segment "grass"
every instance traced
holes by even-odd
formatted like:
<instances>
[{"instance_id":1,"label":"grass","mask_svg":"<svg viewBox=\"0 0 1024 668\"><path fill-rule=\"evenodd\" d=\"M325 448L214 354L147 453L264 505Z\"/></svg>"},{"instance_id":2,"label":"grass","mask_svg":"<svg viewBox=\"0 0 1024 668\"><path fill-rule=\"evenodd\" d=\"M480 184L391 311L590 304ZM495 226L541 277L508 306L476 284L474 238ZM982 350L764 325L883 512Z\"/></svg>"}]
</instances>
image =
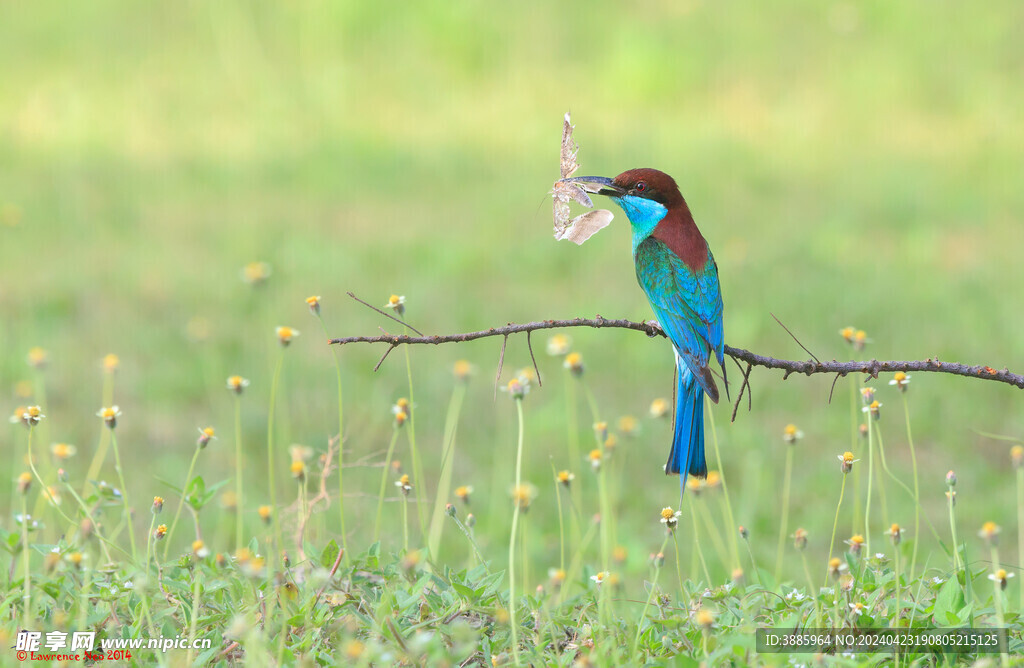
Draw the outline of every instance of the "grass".
<instances>
[{"instance_id":1,"label":"grass","mask_svg":"<svg viewBox=\"0 0 1024 668\"><path fill-rule=\"evenodd\" d=\"M107 635L194 634L216 642L192 657L201 664L220 654L277 660L351 652L356 662L510 657L506 569L517 418L493 393L499 341L414 350L372 372L382 349L329 350L317 333L373 333L392 324L345 298L346 289L381 307L391 293L407 295L407 322L427 333L476 329L511 321L578 315L651 317L634 280L622 218L580 249L552 241L546 200L561 115L572 108L584 171L608 175L644 163L675 174L720 264L728 343L779 356L804 355L768 315L774 312L819 357L925 358L1014 366L1024 319L1014 298L1024 195L1018 186L1024 133L1011 110L1021 108L1019 5L1006 1L971 11L920 4L791 2L744 14L719 5L654 3L632 13L619 6L525 4L513 14L434 2L396 10L324 3L147 7L112 1L71 6L0 7L0 314L0 387L9 410L39 403L47 417L33 433L39 478L62 493L61 518L36 479L21 496L25 429L13 424L0 435L10 474L0 481L7 576L0 639L12 646L26 586L41 630L91 627ZM655 570L646 557L666 541L657 511L677 504L678 486L658 471L672 431L666 420L644 417L653 399L671 396L671 358L663 343L604 329L568 332L586 360L585 386L562 369L562 357L538 357L542 381L524 400L526 444L521 478L537 487L522 540L521 659L568 663L581 651L597 662L624 663L634 646L657 662L682 653L696 660L773 661L750 652L750 628L825 615L838 622L837 599L805 588L804 556L816 586L826 568L842 478L835 457L851 447L858 460L839 513L836 549L855 578L854 590L879 624L896 618L895 555L881 528L914 526L900 542L904 624L964 614L984 626L996 617L990 549L975 534L988 519L1003 527L1000 565L1013 575L1001 602L1007 625L1019 629L1018 485L1007 445L979 432L1024 436L1015 390L955 378L915 376L904 407L882 377L876 385L884 407L871 445L885 444L885 467L920 499L920 511L888 473L871 475L871 549L888 553L884 564L838 552L867 506L868 455L842 398L827 404L831 379L753 373L753 408L729 424L725 405L711 409L727 482L684 504L670 565ZM211 556L198 558L181 526L141 564L146 502L158 494L174 509L182 502ZM734 522L749 529L750 559L775 570L787 451L794 452L781 573L746 570L728 592L739 550ZM579 437L599 412L619 443L594 476ZM288 470L288 445L310 446L303 540L295 541L299 489ZM394 431L392 405L411 390L415 386L416 452ZM280 323L305 331L292 345L268 425ZM258 511L272 496L291 567L277 562ZM452 425L445 408L458 358L476 368ZM395 458L413 478L414 494L401 501L383 457L395 433ZM97 408L116 404L123 410L116 432L122 483ZM524 340L511 339L503 381L530 361ZM871 337L864 354L850 350L836 332L852 323ZM198 426L220 433L188 473ZM254 260L269 263L270 275L248 284L239 275ZM570 489L554 495L551 468L576 473ZM318 467L334 440L345 475ZM958 475L956 508L947 505L943 476L952 468ZM811 541L799 556L788 541L794 527L807 529ZM78 446L73 458L54 460L49 446L60 441ZM241 398L224 388L234 373L252 380ZM791 447L778 436L791 421L807 434ZM322 294L322 325L312 320L305 297ZM473 485L470 505L436 491ZM557 595L544 575L556 565L567 577ZM636 417L638 433L615 432L622 416ZM48 351L47 364L25 364L36 345ZM382 504L381 543L371 540L377 505ZM115 381L102 360L111 351L120 358ZM590 577L600 571L616 576L598 591ZM712 621L684 614L701 600ZM139 662L180 662L150 651ZM333 577L335 547L349 545Z\"/></svg>"}]
</instances>

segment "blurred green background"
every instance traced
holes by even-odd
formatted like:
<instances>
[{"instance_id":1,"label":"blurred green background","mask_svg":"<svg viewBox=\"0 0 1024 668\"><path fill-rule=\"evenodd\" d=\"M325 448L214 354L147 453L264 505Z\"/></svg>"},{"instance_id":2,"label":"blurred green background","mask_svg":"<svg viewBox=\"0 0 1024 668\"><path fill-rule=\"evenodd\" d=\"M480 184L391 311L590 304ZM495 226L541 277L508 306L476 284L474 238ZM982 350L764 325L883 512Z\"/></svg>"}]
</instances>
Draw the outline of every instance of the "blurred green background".
<instances>
[{"instance_id":1,"label":"blurred green background","mask_svg":"<svg viewBox=\"0 0 1024 668\"><path fill-rule=\"evenodd\" d=\"M119 433L136 499L167 491L153 478L182 479L200 426L215 425L221 438L199 462L208 480L231 476L231 401L224 379L235 372L253 380L243 404L252 504L264 484L266 407L279 323L303 330L286 358L281 405L282 441L322 447L336 425L333 366L323 335L302 300L319 293L331 335L374 334L393 325L344 296L347 289L378 305L393 293L407 296L408 320L426 333L452 332L557 316L651 317L633 274L624 215L581 248L552 239L550 205L562 115L572 110L583 173L610 175L641 165L674 174L719 262L728 344L782 357L807 357L769 315L774 312L819 358L854 356L836 332L846 324L864 328L872 341L864 354L883 359L942 359L1024 368L1021 254L1024 81L1023 4L1009 1L967 6L925 2L782 2L742 8L732 3L672 2L492 3L222 2L137 3L105 1L0 3L0 386L10 410L46 385L49 438L79 445L71 476L80 480L100 434L101 358L112 351L122 358L114 396L124 412ZM832 377L790 378L760 370L753 373L753 410L728 425L729 407L714 410L738 521L753 527L755 548L773 555L784 450L781 428L792 421L803 429L790 527L807 526L815 549L824 551L840 478L835 456L850 446L849 380L840 381L833 406L826 403ZM917 373L909 395L926 507L938 523L944 516L943 473L953 467L960 477L960 510L970 537L984 518L1014 526L1008 444L980 437L977 430L1024 437L1023 394L1005 385ZM515 434L513 405L492 387L500 340L412 351L419 442L433 490L453 361L465 357L478 367L460 427L454 483L476 485L482 541L501 555ZM571 331L604 416L645 415L652 398L671 395L672 358L666 343L626 331ZM661 538L657 510L677 502L678 482L659 473L669 446L669 424L644 418L640 438L625 441L619 536L638 567ZM408 393L402 355L371 371L383 348L350 346L341 351L346 385L347 459L381 454L391 434L391 403ZM541 489L534 527L556 527L549 463L576 470L587 497L595 485L566 454L565 375L534 339L545 384L527 397L527 477ZM878 386L891 465L910 479L901 402L883 377ZM352 497L352 536L364 536L373 498ZM523 338L509 340L505 377L530 361ZM350 472L352 491L375 495L379 468ZM259 288L242 281L242 268L265 260L273 272ZM18 458L25 432L13 426L0 432L3 450ZM31 346L48 349L50 365L37 377L25 361ZM553 564L553 542L533 542L536 564ZM900 522L909 526L913 511L903 502Z\"/></svg>"}]
</instances>

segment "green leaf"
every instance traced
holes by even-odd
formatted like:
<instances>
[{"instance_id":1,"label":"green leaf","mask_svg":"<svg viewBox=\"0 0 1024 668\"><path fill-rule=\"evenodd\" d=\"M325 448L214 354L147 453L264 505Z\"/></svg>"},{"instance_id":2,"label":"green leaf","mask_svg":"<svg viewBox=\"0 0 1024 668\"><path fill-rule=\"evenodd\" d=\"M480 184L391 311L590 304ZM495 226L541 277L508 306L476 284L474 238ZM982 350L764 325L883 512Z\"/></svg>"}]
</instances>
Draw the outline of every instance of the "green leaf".
<instances>
[{"instance_id":1,"label":"green leaf","mask_svg":"<svg viewBox=\"0 0 1024 668\"><path fill-rule=\"evenodd\" d=\"M324 568L328 569L332 568L339 553L339 547L334 539L331 539L323 549L320 556L320 563Z\"/></svg>"},{"instance_id":2,"label":"green leaf","mask_svg":"<svg viewBox=\"0 0 1024 668\"><path fill-rule=\"evenodd\" d=\"M963 590L956 578L950 578L941 588L937 596L933 610L933 621L939 625L957 625L959 612L965 607L965 602Z\"/></svg>"}]
</instances>

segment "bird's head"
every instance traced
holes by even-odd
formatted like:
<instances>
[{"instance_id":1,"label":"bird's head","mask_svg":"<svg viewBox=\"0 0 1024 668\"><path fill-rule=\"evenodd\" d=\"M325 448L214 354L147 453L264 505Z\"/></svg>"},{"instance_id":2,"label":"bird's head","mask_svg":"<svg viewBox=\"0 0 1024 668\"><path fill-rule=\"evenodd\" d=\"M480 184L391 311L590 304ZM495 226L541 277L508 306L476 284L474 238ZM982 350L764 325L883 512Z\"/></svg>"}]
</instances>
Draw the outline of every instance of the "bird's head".
<instances>
[{"instance_id":1,"label":"bird's head","mask_svg":"<svg viewBox=\"0 0 1024 668\"><path fill-rule=\"evenodd\" d=\"M655 224L662 219L670 208L684 204L684 200L674 179L666 173L650 168L639 168L626 171L613 178L584 176L564 179L568 182L576 184L588 192L610 197L623 209L634 226Z\"/></svg>"}]
</instances>

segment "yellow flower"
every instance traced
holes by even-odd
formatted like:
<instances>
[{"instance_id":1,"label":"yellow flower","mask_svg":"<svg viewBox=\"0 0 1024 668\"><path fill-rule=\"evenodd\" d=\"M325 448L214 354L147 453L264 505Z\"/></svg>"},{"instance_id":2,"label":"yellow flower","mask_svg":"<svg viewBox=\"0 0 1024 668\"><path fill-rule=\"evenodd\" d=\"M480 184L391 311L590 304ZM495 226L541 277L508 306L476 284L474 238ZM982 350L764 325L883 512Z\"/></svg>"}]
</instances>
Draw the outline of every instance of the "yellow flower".
<instances>
[{"instance_id":1,"label":"yellow flower","mask_svg":"<svg viewBox=\"0 0 1024 668\"><path fill-rule=\"evenodd\" d=\"M351 661L356 661L361 657L364 651L364 644L357 640L351 640L346 644L345 651L345 656Z\"/></svg>"},{"instance_id":2,"label":"yellow flower","mask_svg":"<svg viewBox=\"0 0 1024 668\"><path fill-rule=\"evenodd\" d=\"M117 419L121 416L121 412L118 406L114 405L109 407L103 407L97 412L97 416L102 418L107 427L111 429L115 428L117 424Z\"/></svg>"},{"instance_id":3,"label":"yellow flower","mask_svg":"<svg viewBox=\"0 0 1024 668\"><path fill-rule=\"evenodd\" d=\"M894 545L898 545L900 543L903 530L901 528L897 523L893 523L888 531L884 532L890 536Z\"/></svg>"},{"instance_id":4,"label":"yellow flower","mask_svg":"<svg viewBox=\"0 0 1024 668\"><path fill-rule=\"evenodd\" d=\"M245 282L255 286L262 284L271 275L271 268L267 263L258 261L248 263L244 268L242 275Z\"/></svg>"},{"instance_id":5,"label":"yellow flower","mask_svg":"<svg viewBox=\"0 0 1024 668\"><path fill-rule=\"evenodd\" d=\"M387 303L383 307L392 309L400 316L404 315L405 305L404 307L406 297L392 294L389 298Z\"/></svg>"},{"instance_id":6,"label":"yellow flower","mask_svg":"<svg viewBox=\"0 0 1024 668\"><path fill-rule=\"evenodd\" d=\"M258 509L258 514L263 522L268 524L271 520L272 516L272 508L268 505L261 505Z\"/></svg>"},{"instance_id":7,"label":"yellow flower","mask_svg":"<svg viewBox=\"0 0 1024 668\"><path fill-rule=\"evenodd\" d=\"M865 543L865 540L863 536L859 534L854 534L851 538L844 542L850 546L850 551L854 556L859 556Z\"/></svg>"},{"instance_id":8,"label":"yellow flower","mask_svg":"<svg viewBox=\"0 0 1024 668\"><path fill-rule=\"evenodd\" d=\"M705 481L705 486L709 489L714 489L722 484L722 477L718 471L713 470L708 472Z\"/></svg>"},{"instance_id":9,"label":"yellow flower","mask_svg":"<svg viewBox=\"0 0 1024 668\"><path fill-rule=\"evenodd\" d=\"M10 419L10 423L21 423L28 428L34 427L46 416L42 414L40 406L18 406L15 410Z\"/></svg>"},{"instance_id":10,"label":"yellow flower","mask_svg":"<svg viewBox=\"0 0 1024 668\"><path fill-rule=\"evenodd\" d=\"M808 541L808 532L802 528L797 528L792 536L794 540L794 547L798 550L803 550L806 548Z\"/></svg>"},{"instance_id":11,"label":"yellow flower","mask_svg":"<svg viewBox=\"0 0 1024 668\"><path fill-rule=\"evenodd\" d=\"M590 578L595 584L599 586L609 577L610 573L606 571L602 571L597 573Z\"/></svg>"},{"instance_id":12,"label":"yellow flower","mask_svg":"<svg viewBox=\"0 0 1024 668\"><path fill-rule=\"evenodd\" d=\"M998 583L1001 590L1005 590L1008 584L1008 579L1016 576L1012 573L1008 573L1005 569L998 569L995 573L988 576L988 579Z\"/></svg>"},{"instance_id":13,"label":"yellow flower","mask_svg":"<svg viewBox=\"0 0 1024 668\"><path fill-rule=\"evenodd\" d=\"M84 560L85 556L80 552L76 551L68 554L67 557L68 562L76 569L80 569Z\"/></svg>"},{"instance_id":14,"label":"yellow flower","mask_svg":"<svg viewBox=\"0 0 1024 668\"><path fill-rule=\"evenodd\" d=\"M464 359L456 361L453 367L453 373L457 381L465 382L468 381L473 374L474 369L470 362Z\"/></svg>"},{"instance_id":15,"label":"yellow flower","mask_svg":"<svg viewBox=\"0 0 1024 668\"><path fill-rule=\"evenodd\" d=\"M571 483L575 478L574 474L567 470L562 470L557 473L556 478L557 481L566 487L569 487Z\"/></svg>"},{"instance_id":16,"label":"yellow flower","mask_svg":"<svg viewBox=\"0 0 1024 668\"><path fill-rule=\"evenodd\" d=\"M600 449L595 448L590 451L588 458L594 471L597 471L600 467L602 458L602 454Z\"/></svg>"},{"instance_id":17,"label":"yellow flower","mask_svg":"<svg viewBox=\"0 0 1024 668\"><path fill-rule=\"evenodd\" d=\"M320 296L310 296L305 300L312 314L318 316L320 315Z\"/></svg>"},{"instance_id":18,"label":"yellow flower","mask_svg":"<svg viewBox=\"0 0 1024 668\"><path fill-rule=\"evenodd\" d=\"M864 349L865 345L870 341L867 337L865 330L858 330L854 333L853 340L853 345L855 349L859 351Z\"/></svg>"},{"instance_id":19,"label":"yellow flower","mask_svg":"<svg viewBox=\"0 0 1024 668\"><path fill-rule=\"evenodd\" d=\"M855 332L856 332L855 328L851 326L847 326L840 330L839 333L843 338L846 342L852 344L854 339Z\"/></svg>"},{"instance_id":20,"label":"yellow flower","mask_svg":"<svg viewBox=\"0 0 1024 668\"><path fill-rule=\"evenodd\" d=\"M998 537L1001 532L1001 528L992 521L986 521L983 525L979 533L979 537L983 538L989 545L994 546L998 544Z\"/></svg>"},{"instance_id":21,"label":"yellow flower","mask_svg":"<svg viewBox=\"0 0 1024 668\"><path fill-rule=\"evenodd\" d=\"M51 453L58 461L65 461L76 454L77 450L76 446L63 443L55 443L51 445Z\"/></svg>"},{"instance_id":22,"label":"yellow flower","mask_svg":"<svg viewBox=\"0 0 1024 668\"><path fill-rule=\"evenodd\" d=\"M512 488L512 495L513 501L518 507L521 512L526 512L536 495L536 488L532 485L528 483L524 483Z\"/></svg>"},{"instance_id":23,"label":"yellow flower","mask_svg":"<svg viewBox=\"0 0 1024 668\"><path fill-rule=\"evenodd\" d=\"M862 408L862 412L869 413L871 417L877 420L880 419L880 408L883 404L876 400L872 400L869 405Z\"/></svg>"},{"instance_id":24,"label":"yellow flower","mask_svg":"<svg viewBox=\"0 0 1024 668\"><path fill-rule=\"evenodd\" d=\"M649 410L650 415L655 418L663 418L669 415L669 404L667 400L663 398L657 398L652 401Z\"/></svg>"},{"instance_id":25,"label":"yellow flower","mask_svg":"<svg viewBox=\"0 0 1024 668\"><path fill-rule=\"evenodd\" d=\"M1010 449L1011 463L1014 468L1017 469L1024 467L1024 446L1016 445Z\"/></svg>"},{"instance_id":26,"label":"yellow flower","mask_svg":"<svg viewBox=\"0 0 1024 668\"><path fill-rule=\"evenodd\" d=\"M238 375L232 375L227 380L227 389L233 391L237 394L241 394L244 390L244 389L250 385L250 381Z\"/></svg>"},{"instance_id":27,"label":"yellow flower","mask_svg":"<svg viewBox=\"0 0 1024 668\"><path fill-rule=\"evenodd\" d=\"M455 493L456 497L463 501L464 503L468 504L473 490L473 486L463 486L456 487Z\"/></svg>"},{"instance_id":28,"label":"yellow flower","mask_svg":"<svg viewBox=\"0 0 1024 668\"><path fill-rule=\"evenodd\" d=\"M795 442L803 437L803 432L799 430L795 424L787 424L783 431L783 440L789 444L794 444Z\"/></svg>"},{"instance_id":29,"label":"yellow flower","mask_svg":"<svg viewBox=\"0 0 1024 668\"><path fill-rule=\"evenodd\" d=\"M860 460L854 459L853 452L848 451L841 455L837 456L837 457L841 464L841 469L842 473L847 474L852 470L853 464Z\"/></svg>"},{"instance_id":30,"label":"yellow flower","mask_svg":"<svg viewBox=\"0 0 1024 668\"><path fill-rule=\"evenodd\" d=\"M516 400L522 400L526 393L529 391L530 387L528 383L524 383L523 380L517 377L508 381L507 386L501 389L509 393L510 397Z\"/></svg>"},{"instance_id":31,"label":"yellow flower","mask_svg":"<svg viewBox=\"0 0 1024 668\"><path fill-rule=\"evenodd\" d=\"M567 354L563 362L563 367L571 372L571 374L578 377L582 375L584 371L584 367L582 355L577 352L572 352Z\"/></svg>"},{"instance_id":32,"label":"yellow flower","mask_svg":"<svg viewBox=\"0 0 1024 668\"><path fill-rule=\"evenodd\" d=\"M162 540L166 535L168 530L166 524L161 524L157 526L154 532L154 539L158 540Z\"/></svg>"},{"instance_id":33,"label":"yellow flower","mask_svg":"<svg viewBox=\"0 0 1024 668\"><path fill-rule=\"evenodd\" d=\"M26 494L31 486L33 478L31 473L27 472L22 472L17 479L17 488L20 494Z\"/></svg>"},{"instance_id":34,"label":"yellow flower","mask_svg":"<svg viewBox=\"0 0 1024 668\"><path fill-rule=\"evenodd\" d=\"M671 533L675 529L679 518L683 513L680 511L675 511L670 507L664 507L660 513L661 517L660 522L665 524L667 530Z\"/></svg>"},{"instance_id":35,"label":"yellow flower","mask_svg":"<svg viewBox=\"0 0 1024 668\"><path fill-rule=\"evenodd\" d=\"M292 476L300 481L305 478L306 466L302 460L296 459L291 462L290 469Z\"/></svg>"},{"instance_id":36,"label":"yellow flower","mask_svg":"<svg viewBox=\"0 0 1024 668\"><path fill-rule=\"evenodd\" d=\"M162 510L164 505L164 501L163 497L158 496L154 496L152 506L152 510L153 514L159 514Z\"/></svg>"},{"instance_id":37,"label":"yellow flower","mask_svg":"<svg viewBox=\"0 0 1024 668\"><path fill-rule=\"evenodd\" d=\"M603 442L607 439L608 435L608 427L607 422L601 421L593 424L593 428L596 436L599 441Z\"/></svg>"},{"instance_id":38,"label":"yellow flower","mask_svg":"<svg viewBox=\"0 0 1024 668\"><path fill-rule=\"evenodd\" d=\"M893 379L889 381L889 385L896 385L901 392L905 392L912 377L901 371L899 371L894 374Z\"/></svg>"},{"instance_id":39,"label":"yellow flower","mask_svg":"<svg viewBox=\"0 0 1024 668\"><path fill-rule=\"evenodd\" d=\"M688 476L686 483L686 487L695 497L700 495L704 491L705 483L703 479L692 476Z\"/></svg>"},{"instance_id":40,"label":"yellow flower","mask_svg":"<svg viewBox=\"0 0 1024 668\"><path fill-rule=\"evenodd\" d=\"M548 576L552 587L557 589L564 583L566 576L565 570L558 568L553 568L548 570Z\"/></svg>"},{"instance_id":41,"label":"yellow flower","mask_svg":"<svg viewBox=\"0 0 1024 668\"><path fill-rule=\"evenodd\" d=\"M48 352L44 349L40 347L32 347L29 351L27 356L28 364L37 369L42 369L46 367L48 363Z\"/></svg>"},{"instance_id":42,"label":"yellow flower","mask_svg":"<svg viewBox=\"0 0 1024 668\"><path fill-rule=\"evenodd\" d=\"M848 604L851 610L851 614L854 618L858 618L868 613L868 608L864 603L860 602L855 602Z\"/></svg>"},{"instance_id":43,"label":"yellow flower","mask_svg":"<svg viewBox=\"0 0 1024 668\"><path fill-rule=\"evenodd\" d=\"M199 431L200 435L197 441L198 447L205 448L211 440L215 438L215 431L213 427L207 427L205 428L200 428Z\"/></svg>"},{"instance_id":44,"label":"yellow flower","mask_svg":"<svg viewBox=\"0 0 1024 668\"><path fill-rule=\"evenodd\" d=\"M197 538L192 544L192 550L196 557L201 559L207 557L210 553L203 540Z\"/></svg>"},{"instance_id":45,"label":"yellow flower","mask_svg":"<svg viewBox=\"0 0 1024 668\"><path fill-rule=\"evenodd\" d=\"M832 577L837 578L841 575L842 572L848 569L848 566L835 556L829 562L829 573Z\"/></svg>"},{"instance_id":46,"label":"yellow flower","mask_svg":"<svg viewBox=\"0 0 1024 668\"><path fill-rule=\"evenodd\" d=\"M280 345L288 347L294 338L300 335L299 331L288 326L278 326L275 331Z\"/></svg>"},{"instance_id":47,"label":"yellow flower","mask_svg":"<svg viewBox=\"0 0 1024 668\"><path fill-rule=\"evenodd\" d=\"M404 411L400 410L394 414L394 423L396 427L403 427L408 418L408 414Z\"/></svg>"},{"instance_id":48,"label":"yellow flower","mask_svg":"<svg viewBox=\"0 0 1024 668\"><path fill-rule=\"evenodd\" d=\"M625 546L620 545L616 545L612 551L612 557L613 561L620 564L625 562L628 556L628 552Z\"/></svg>"},{"instance_id":49,"label":"yellow flower","mask_svg":"<svg viewBox=\"0 0 1024 668\"><path fill-rule=\"evenodd\" d=\"M694 619L696 624L704 630L707 631L713 627L715 620L714 614L709 610L702 608L696 612Z\"/></svg>"},{"instance_id":50,"label":"yellow flower","mask_svg":"<svg viewBox=\"0 0 1024 668\"><path fill-rule=\"evenodd\" d=\"M104 356L103 363L104 371L108 373L114 373L119 367L119 358L115 353L111 353Z\"/></svg>"},{"instance_id":51,"label":"yellow flower","mask_svg":"<svg viewBox=\"0 0 1024 668\"><path fill-rule=\"evenodd\" d=\"M405 496L408 496L409 492L414 488L410 480L410 476L407 474L403 474L398 481L395 482L395 485L400 488L400 489Z\"/></svg>"},{"instance_id":52,"label":"yellow flower","mask_svg":"<svg viewBox=\"0 0 1024 668\"><path fill-rule=\"evenodd\" d=\"M548 340L546 346L546 351L548 355L555 356L562 356L568 354L571 344L571 340L567 335L561 334L554 334Z\"/></svg>"},{"instance_id":53,"label":"yellow flower","mask_svg":"<svg viewBox=\"0 0 1024 668\"><path fill-rule=\"evenodd\" d=\"M639 423L635 417L631 415L625 415L619 418L617 425L620 432L627 437L635 436L639 431Z\"/></svg>"}]
</instances>

